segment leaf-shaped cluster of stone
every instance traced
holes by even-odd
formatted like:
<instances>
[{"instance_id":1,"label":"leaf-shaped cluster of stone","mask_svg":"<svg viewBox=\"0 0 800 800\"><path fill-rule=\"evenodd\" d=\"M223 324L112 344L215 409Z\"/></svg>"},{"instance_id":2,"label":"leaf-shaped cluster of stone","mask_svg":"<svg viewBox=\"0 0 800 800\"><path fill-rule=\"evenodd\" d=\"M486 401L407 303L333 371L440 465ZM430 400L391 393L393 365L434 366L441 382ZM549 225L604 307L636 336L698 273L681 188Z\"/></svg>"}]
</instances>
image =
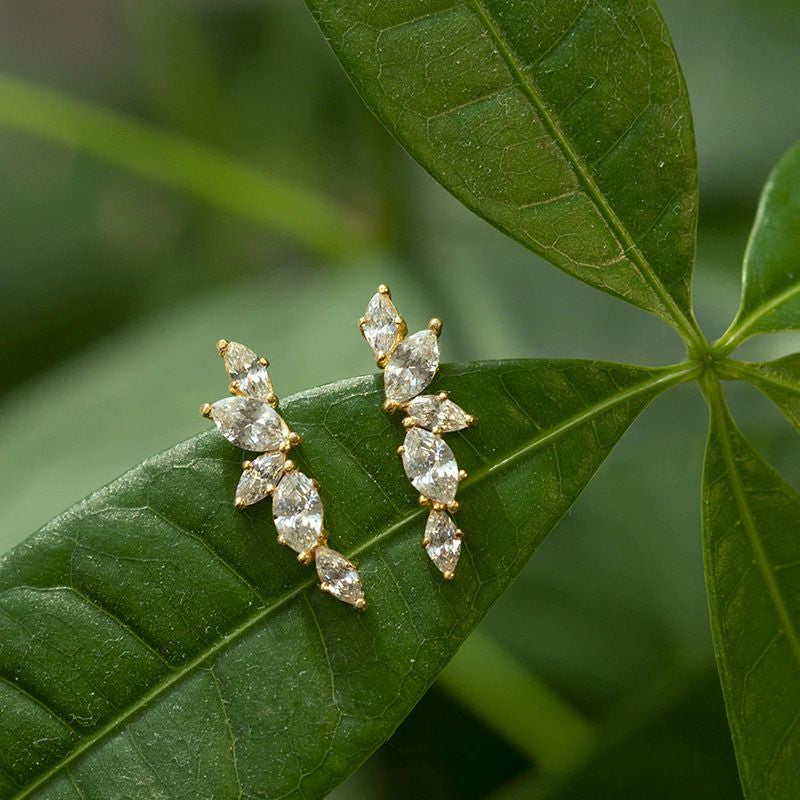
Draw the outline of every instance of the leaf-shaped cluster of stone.
<instances>
[{"instance_id":1,"label":"leaf-shaped cluster of stone","mask_svg":"<svg viewBox=\"0 0 800 800\"><path fill-rule=\"evenodd\" d=\"M245 450L260 454L243 463L243 471L236 490L234 504L240 510L273 495L273 517L280 542L298 552L298 560L305 564L315 561L322 589L342 601L360 608L366 607L361 581L356 566L342 555L328 547L318 483L297 469L293 461L287 457L289 450L301 442L301 437L292 431L277 411L278 399L274 393L268 370L269 362L241 343L219 340L217 347L229 376L231 396L202 407L201 413L212 420L225 438Z\"/></svg>"},{"instance_id":2,"label":"leaf-shaped cluster of stone","mask_svg":"<svg viewBox=\"0 0 800 800\"><path fill-rule=\"evenodd\" d=\"M450 400L445 392L428 395L421 394L431 383L439 367L439 336L443 327L440 320L432 318L427 328L407 337L407 327L393 303L388 287L382 285L370 301L364 315L359 322L359 328L373 351L378 365L384 369L385 400L384 407L390 413L400 409L406 412L403 423L407 432L403 445L398 449L407 476L420 495L418 500L430 510L422 543L430 558L446 579L452 579L460 556L462 532L455 524L451 516L459 507L455 497L459 482L466 477L466 473L459 469L452 450L442 437L447 433L464 429L475 424L476 419Z\"/></svg>"}]
</instances>

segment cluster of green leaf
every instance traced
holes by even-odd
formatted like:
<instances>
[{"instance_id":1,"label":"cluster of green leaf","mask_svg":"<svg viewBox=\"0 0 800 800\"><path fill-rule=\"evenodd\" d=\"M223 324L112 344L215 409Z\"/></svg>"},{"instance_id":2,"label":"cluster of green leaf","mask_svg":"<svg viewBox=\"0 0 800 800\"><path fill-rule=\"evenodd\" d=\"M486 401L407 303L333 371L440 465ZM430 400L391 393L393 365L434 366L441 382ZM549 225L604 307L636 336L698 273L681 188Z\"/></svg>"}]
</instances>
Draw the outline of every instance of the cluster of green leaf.
<instances>
[{"instance_id":1,"label":"cluster of green leaf","mask_svg":"<svg viewBox=\"0 0 800 800\"><path fill-rule=\"evenodd\" d=\"M145 796L321 796L357 766L395 729L578 495L627 428L654 398L677 384L697 380L712 412L703 497L706 568L716 655L746 797L794 797L800 784L797 717L800 650L797 630L798 496L738 433L725 404L719 379L744 379L763 391L797 424L798 358L750 364L729 357L735 345L758 333L798 329L800 286L797 280L800 149L791 150L768 183L747 252L741 308L727 333L711 346L695 323L690 296L697 209L695 154L688 99L664 24L651 2L596 4L481 2L403 2L381 5L330 0L309 5L358 89L391 131L431 173L469 207L570 274L661 317L684 338L688 357L672 367L649 368L595 361L522 360L464 364L444 370L440 381L483 419L481 427L457 438L453 447L471 477L463 492L462 526L469 532L467 557L454 587L438 583L416 541L420 519L393 457L400 428L381 414L375 379L348 381L297 395L286 402L286 418L307 437L300 458L322 479L331 526L343 551L359 556L370 596L370 612L359 617L312 591L312 579L270 542L267 510L235 514L229 504L241 454L208 433L152 459L58 518L12 551L0 564L0 743L0 797ZM543 768L531 784L546 797L576 797L598 791L597 775L581 789L583 769L608 748L610 771L631 744L623 732L610 744L491 644L473 639L442 683L483 715ZM228 180L227 198L242 190L272 194L269 182L253 185L236 164L140 129L125 157L127 166L201 194ZM5 87L16 99L14 125L82 145L114 118L70 103L60 117L79 111L74 125L42 130L54 98L13 82ZM545 724L517 730L506 720L521 707ZM217 169L209 184L187 183L208 158ZM154 174L168 152L171 175ZM706 694L707 676L685 702ZM283 209L277 203L269 220L280 227ZM342 229L332 218L331 239Z\"/></svg>"}]
</instances>

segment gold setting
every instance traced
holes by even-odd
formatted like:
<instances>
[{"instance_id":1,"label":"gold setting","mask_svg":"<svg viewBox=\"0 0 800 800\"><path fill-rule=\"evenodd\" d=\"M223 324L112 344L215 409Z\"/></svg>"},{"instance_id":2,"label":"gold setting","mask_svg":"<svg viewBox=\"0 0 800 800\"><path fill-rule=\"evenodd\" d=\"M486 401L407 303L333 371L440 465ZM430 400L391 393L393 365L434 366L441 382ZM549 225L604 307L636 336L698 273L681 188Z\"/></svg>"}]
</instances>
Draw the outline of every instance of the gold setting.
<instances>
[{"instance_id":1,"label":"gold setting","mask_svg":"<svg viewBox=\"0 0 800 800\"><path fill-rule=\"evenodd\" d=\"M238 512L269 496L275 496L284 477L293 474L297 475L288 496L293 498L296 488L301 492L305 486L305 499L301 496L299 511L291 517L292 522L286 530L289 536L282 532L277 535L277 542L296 550L309 529L291 528L295 517L305 516L312 521L318 513L320 527L323 512L319 491L319 482L300 473L294 460L287 457L280 462L271 464L273 481L266 478L266 473L260 473L258 464L249 459L242 461L242 475L233 505ZM271 390L271 382L266 371L270 363L265 357L253 357L252 351L226 339L220 339L215 346L229 373L229 389L232 396L249 398L278 409L279 399ZM328 547L328 532L322 526L314 544L297 553L297 560L307 566L318 560L318 555L324 551L328 566L328 571L332 577L323 579L319 561L317 567L323 591L361 610L367 607L361 586L361 580L355 564ZM261 451L265 455L286 454L303 443L302 435L286 428L286 434L276 449ZM228 428L224 430L220 421L214 418L214 405L205 402L200 409L201 415L213 421L232 442L236 437ZM251 382L253 373L260 388L252 394L242 389ZM248 382L235 380L233 373L236 369L248 378ZM228 355L239 364L230 367ZM244 362L240 354L243 350L246 354ZM240 494L242 485L249 487ZM281 425L286 423L279 417ZM274 510L273 516L278 519Z\"/></svg>"},{"instance_id":2,"label":"gold setting","mask_svg":"<svg viewBox=\"0 0 800 800\"><path fill-rule=\"evenodd\" d=\"M377 365L383 370L389 364L396 349L407 337L408 327L394 305L389 287L381 283L376 293L389 302L395 328L392 347L387 353L373 346L379 335L389 337L384 328L372 332L372 339L368 334L370 309L377 306L383 314L379 322L373 323L376 328L380 325L385 326L390 319L384 302L375 297L370 302L366 314L358 320L358 328L372 348ZM430 508L432 518L435 511L447 515L448 533L451 539L449 553L442 557L439 552L432 552L430 548L436 548L437 544L427 532L421 539L421 543L446 580L453 581L455 568L460 552L460 543L463 536L461 529L456 527L449 516L459 510L459 502L455 499L446 503L436 501L422 493L418 497L419 506ZM390 415L400 410L406 413L401 424L407 433L415 428L421 428L440 438L450 431L473 427L477 424L477 417L466 413L455 405L461 421L454 424L452 416L448 419L441 411L437 419L443 419L449 427L428 423L427 428L423 420L409 413L409 404L422 395L427 386L423 386L410 400L400 403L387 397L383 403L383 410ZM429 320L427 327L439 340L443 330L443 321L435 317ZM428 401L438 400L440 410L444 405L454 406L447 391L440 391ZM466 470L459 469L457 473L458 484L468 478ZM402 460L408 451L404 444L397 448L398 455ZM431 381L438 370L438 351L436 368L431 377ZM439 542L440 550L447 542Z\"/></svg>"}]
</instances>

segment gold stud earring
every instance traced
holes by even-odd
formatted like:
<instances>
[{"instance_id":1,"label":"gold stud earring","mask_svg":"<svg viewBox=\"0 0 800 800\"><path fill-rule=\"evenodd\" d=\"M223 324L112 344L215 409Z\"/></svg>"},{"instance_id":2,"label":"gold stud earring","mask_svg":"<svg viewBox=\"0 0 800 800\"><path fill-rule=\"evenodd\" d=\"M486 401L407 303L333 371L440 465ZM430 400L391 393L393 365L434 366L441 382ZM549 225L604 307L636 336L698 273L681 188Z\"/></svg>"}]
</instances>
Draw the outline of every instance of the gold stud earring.
<instances>
[{"instance_id":1,"label":"gold stud earring","mask_svg":"<svg viewBox=\"0 0 800 800\"><path fill-rule=\"evenodd\" d=\"M407 327L392 301L388 287L382 284L368 304L365 314L359 321L359 329L373 351L377 363L384 371L385 402L384 410L391 413L400 409L406 413L403 423L406 433L404 443L398 449L407 476L419 493L419 503L430 508L422 543L432 561L447 580L452 580L460 556L462 532L455 524L451 516L460 507L455 497L459 482L468 476L459 469L453 452L444 440L442 435L476 425L477 420L452 401L445 392L427 395L422 394L433 379L439 367L439 337L442 331L442 322L438 319L431 319L427 328L408 336Z\"/></svg>"},{"instance_id":2,"label":"gold stud earring","mask_svg":"<svg viewBox=\"0 0 800 800\"><path fill-rule=\"evenodd\" d=\"M236 490L234 504L239 511L272 495L273 500L272 515L278 534L278 542L295 550L302 564L315 562L322 589L338 599L359 609L366 607L360 576L356 565L328 546L318 482L302 473L288 456L289 451L301 443L302 437L291 430L277 411L278 403L268 371L269 362L241 344L222 339L216 344L230 379L231 396L201 407L201 414L212 420L225 438L242 449L260 454L243 462L243 471Z\"/></svg>"}]
</instances>

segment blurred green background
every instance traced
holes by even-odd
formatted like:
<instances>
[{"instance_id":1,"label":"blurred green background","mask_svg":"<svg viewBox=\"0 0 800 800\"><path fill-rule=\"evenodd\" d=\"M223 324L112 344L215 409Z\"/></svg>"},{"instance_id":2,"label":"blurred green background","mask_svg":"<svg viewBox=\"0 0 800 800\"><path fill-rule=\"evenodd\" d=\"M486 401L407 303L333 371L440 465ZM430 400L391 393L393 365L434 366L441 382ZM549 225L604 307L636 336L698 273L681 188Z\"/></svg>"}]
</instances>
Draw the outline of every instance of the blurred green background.
<instances>
[{"instance_id":1,"label":"blurred green background","mask_svg":"<svg viewBox=\"0 0 800 800\"><path fill-rule=\"evenodd\" d=\"M656 364L681 359L683 349L670 330L649 316L567 278L468 213L413 163L362 106L300 0L208 0L77 0L0 0L0 334L0 552L8 549L58 512L139 461L206 427L196 411L202 401L215 399L225 382L213 343L222 336L244 340L270 357L279 395L373 369L354 322L377 283L388 282L412 326L436 314L446 320L443 348L447 361L522 356L588 357ZM382 749L333 795L339 800L371 798L648 798L737 798L740 794L711 653L702 576L698 494L705 425L705 408L695 387L683 387L658 400L613 453L599 475L443 678ZM761 185L778 156L800 135L800 8L795 0L662 0L693 100L701 169L701 226L695 290L698 314L709 337L721 334L736 309L741 256ZM743 386L731 392L734 412L750 440L797 486L800 481L794 434L767 402ZM592 757L554 764L546 746L549 703L562 703L600 745ZM475 682L479 674L495 675L507 695L533 698L512 724L492 711ZM741 355L767 359L798 348L790 336L749 342Z\"/></svg>"}]
</instances>

